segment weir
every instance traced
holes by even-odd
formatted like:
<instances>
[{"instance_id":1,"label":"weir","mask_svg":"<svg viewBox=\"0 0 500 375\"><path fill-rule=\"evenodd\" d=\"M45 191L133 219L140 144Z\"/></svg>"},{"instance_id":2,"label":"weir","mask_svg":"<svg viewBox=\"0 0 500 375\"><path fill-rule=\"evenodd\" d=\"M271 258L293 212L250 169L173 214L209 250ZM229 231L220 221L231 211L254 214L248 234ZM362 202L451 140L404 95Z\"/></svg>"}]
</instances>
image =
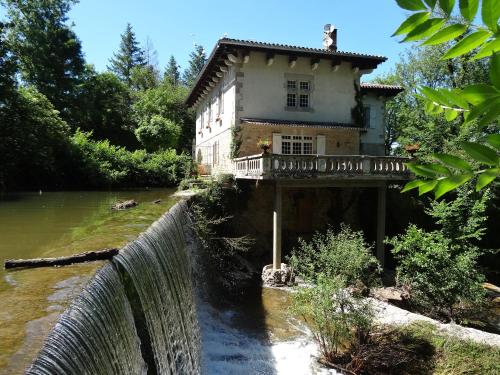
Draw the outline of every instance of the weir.
<instances>
[{"instance_id":1,"label":"weir","mask_svg":"<svg viewBox=\"0 0 500 375\"><path fill-rule=\"evenodd\" d=\"M61 317L48 337L42 349L26 373L31 374L194 374L200 373L200 337L196 314L189 259L186 252L185 228L188 220L186 202L179 202L136 239L125 246L110 264L103 266L84 289L81 294Z\"/></svg>"}]
</instances>

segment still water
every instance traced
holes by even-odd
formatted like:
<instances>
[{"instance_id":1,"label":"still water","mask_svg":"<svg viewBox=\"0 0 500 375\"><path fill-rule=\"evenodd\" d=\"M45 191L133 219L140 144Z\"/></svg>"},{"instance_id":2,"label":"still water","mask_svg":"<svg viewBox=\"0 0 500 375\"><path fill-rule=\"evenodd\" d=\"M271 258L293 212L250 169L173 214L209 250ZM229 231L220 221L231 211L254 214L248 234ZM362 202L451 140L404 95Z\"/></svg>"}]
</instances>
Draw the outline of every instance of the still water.
<instances>
[{"instance_id":1,"label":"still water","mask_svg":"<svg viewBox=\"0 0 500 375\"><path fill-rule=\"evenodd\" d=\"M98 262L55 268L45 268L8 271L3 269L4 259L21 258L54 257L110 247L120 247L135 238L174 204L173 189L154 189L150 190L132 190L113 192L70 192L24 193L0 195L0 374L21 374L41 347L46 336L60 315L102 263ZM117 200L133 199L139 202L139 206L122 212L109 209ZM152 203L160 199L160 203Z\"/></svg>"}]
</instances>

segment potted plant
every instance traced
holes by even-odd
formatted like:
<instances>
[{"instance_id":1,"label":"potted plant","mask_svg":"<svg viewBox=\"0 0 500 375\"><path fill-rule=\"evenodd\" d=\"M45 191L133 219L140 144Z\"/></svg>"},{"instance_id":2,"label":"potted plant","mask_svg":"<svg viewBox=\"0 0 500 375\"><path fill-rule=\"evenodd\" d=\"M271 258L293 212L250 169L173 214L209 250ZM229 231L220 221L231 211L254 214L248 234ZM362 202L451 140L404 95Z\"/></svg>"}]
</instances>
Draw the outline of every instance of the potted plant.
<instances>
[{"instance_id":1,"label":"potted plant","mask_svg":"<svg viewBox=\"0 0 500 375\"><path fill-rule=\"evenodd\" d=\"M415 153L420 149L420 143L417 143L413 144L408 144L404 146L405 151L413 158Z\"/></svg>"},{"instance_id":2,"label":"potted plant","mask_svg":"<svg viewBox=\"0 0 500 375\"><path fill-rule=\"evenodd\" d=\"M269 139L259 139L258 143L257 141L257 146L262 150L264 154L267 154L269 149L270 149L272 143L271 142Z\"/></svg>"}]
</instances>

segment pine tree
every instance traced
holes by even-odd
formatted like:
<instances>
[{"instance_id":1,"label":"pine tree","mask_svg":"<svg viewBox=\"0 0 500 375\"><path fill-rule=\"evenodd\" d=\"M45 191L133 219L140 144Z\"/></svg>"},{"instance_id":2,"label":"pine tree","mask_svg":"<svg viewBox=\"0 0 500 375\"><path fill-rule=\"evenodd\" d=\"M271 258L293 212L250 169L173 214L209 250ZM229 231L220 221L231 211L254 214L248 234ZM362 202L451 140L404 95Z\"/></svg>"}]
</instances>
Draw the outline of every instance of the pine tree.
<instances>
[{"instance_id":1,"label":"pine tree","mask_svg":"<svg viewBox=\"0 0 500 375\"><path fill-rule=\"evenodd\" d=\"M32 0L28 1L12 0L1 1L6 7L9 20L12 26L9 32L9 40L13 51L18 58L22 80L26 83L33 85L36 89L47 97L66 120L71 119L71 112L76 99L81 76L84 69L84 61L80 42L76 35L66 23L68 19L67 14L75 0Z\"/></svg>"},{"instance_id":2,"label":"pine tree","mask_svg":"<svg viewBox=\"0 0 500 375\"><path fill-rule=\"evenodd\" d=\"M110 61L110 65L108 69L113 72L124 82L130 87L132 69L137 66L145 66L144 54L143 50L140 48L134 32L130 23L128 23L125 31L121 36L120 50L114 54Z\"/></svg>"},{"instance_id":3,"label":"pine tree","mask_svg":"<svg viewBox=\"0 0 500 375\"><path fill-rule=\"evenodd\" d=\"M175 86L179 85L180 81L180 67L177 63L176 59L172 54L171 56L167 66L165 70L164 79L168 80L171 84Z\"/></svg>"},{"instance_id":4,"label":"pine tree","mask_svg":"<svg viewBox=\"0 0 500 375\"><path fill-rule=\"evenodd\" d=\"M188 86L193 86L196 79L199 74L203 68L207 60L205 52L201 45L195 45L195 49L190 55L189 68L184 72L183 79L184 83Z\"/></svg>"}]
</instances>

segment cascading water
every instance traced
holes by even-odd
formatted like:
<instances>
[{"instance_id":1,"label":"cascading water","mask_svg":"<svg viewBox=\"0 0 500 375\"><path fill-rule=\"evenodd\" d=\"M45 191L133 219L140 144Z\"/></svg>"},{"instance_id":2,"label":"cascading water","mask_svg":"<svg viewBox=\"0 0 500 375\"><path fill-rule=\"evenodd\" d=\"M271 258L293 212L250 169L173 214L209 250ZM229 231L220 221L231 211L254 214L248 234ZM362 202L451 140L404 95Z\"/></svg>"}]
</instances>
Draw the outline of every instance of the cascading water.
<instances>
[{"instance_id":1,"label":"cascading water","mask_svg":"<svg viewBox=\"0 0 500 375\"><path fill-rule=\"evenodd\" d=\"M122 373L146 374L146 365L141 356L140 344L134 324L131 308L118 274L112 265L108 264L101 268L79 296L62 316L47 339L43 348L26 374L116 374Z\"/></svg>"},{"instance_id":2,"label":"cascading water","mask_svg":"<svg viewBox=\"0 0 500 375\"><path fill-rule=\"evenodd\" d=\"M103 266L57 323L41 351L26 373L31 374L197 374L200 370L200 340L192 287L191 271L186 251L184 228L187 218L187 206L185 202L180 202L158 220L146 231L120 251L111 264Z\"/></svg>"}]
</instances>

